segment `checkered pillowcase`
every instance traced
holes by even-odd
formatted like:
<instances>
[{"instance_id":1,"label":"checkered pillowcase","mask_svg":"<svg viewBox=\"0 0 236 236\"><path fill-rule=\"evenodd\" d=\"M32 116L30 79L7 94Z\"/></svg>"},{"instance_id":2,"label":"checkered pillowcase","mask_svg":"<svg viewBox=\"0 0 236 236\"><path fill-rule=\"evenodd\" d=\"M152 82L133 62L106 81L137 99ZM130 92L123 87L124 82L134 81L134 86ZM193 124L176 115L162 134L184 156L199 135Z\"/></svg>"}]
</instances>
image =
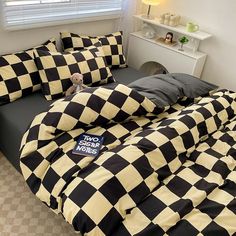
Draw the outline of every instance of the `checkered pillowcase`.
<instances>
[{"instance_id":1,"label":"checkered pillowcase","mask_svg":"<svg viewBox=\"0 0 236 236\"><path fill-rule=\"evenodd\" d=\"M64 95L65 91L72 85L70 79L73 73L79 73L83 74L84 78L84 84L91 86L95 86L112 82L116 82L113 78L109 68L106 63L100 42L84 50L66 53L63 54L58 52L49 52L38 50L34 50L36 61L42 83L42 89L45 96L47 100L51 100L55 99L60 98Z\"/></svg>"},{"instance_id":2,"label":"checkered pillowcase","mask_svg":"<svg viewBox=\"0 0 236 236\"><path fill-rule=\"evenodd\" d=\"M127 66L125 61L125 57L123 53L122 34L122 32L118 32L111 34L110 34L103 36L92 37L90 36L82 36L72 33L67 32L63 32L61 33L61 37L63 44L65 52L80 50L88 47L100 41L101 42L105 57L108 65L113 68L122 68Z\"/></svg>"},{"instance_id":3,"label":"checkered pillowcase","mask_svg":"<svg viewBox=\"0 0 236 236\"><path fill-rule=\"evenodd\" d=\"M46 51L50 51L57 52L56 46L56 42L54 37L43 44L39 46L20 52L14 53L16 54L11 54L0 56L0 105L6 104L14 101L22 97L30 94L40 89L40 79L39 75L38 70L34 61L33 51L35 48Z\"/></svg>"}]
</instances>

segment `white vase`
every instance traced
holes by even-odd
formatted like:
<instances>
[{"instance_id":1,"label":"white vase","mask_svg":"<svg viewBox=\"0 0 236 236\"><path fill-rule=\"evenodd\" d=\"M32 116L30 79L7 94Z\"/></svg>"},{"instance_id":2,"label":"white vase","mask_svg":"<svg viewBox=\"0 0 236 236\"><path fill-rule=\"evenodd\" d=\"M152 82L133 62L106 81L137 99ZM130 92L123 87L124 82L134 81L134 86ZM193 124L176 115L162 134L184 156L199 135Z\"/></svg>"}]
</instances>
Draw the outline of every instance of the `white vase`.
<instances>
[{"instance_id":1,"label":"white vase","mask_svg":"<svg viewBox=\"0 0 236 236\"><path fill-rule=\"evenodd\" d=\"M165 16L164 24L167 25L169 25L170 18L170 14L167 13Z\"/></svg>"},{"instance_id":2,"label":"white vase","mask_svg":"<svg viewBox=\"0 0 236 236\"><path fill-rule=\"evenodd\" d=\"M147 24L143 24L142 31L143 36L146 38L151 39L155 37L156 36L156 32L155 31L151 26Z\"/></svg>"}]
</instances>

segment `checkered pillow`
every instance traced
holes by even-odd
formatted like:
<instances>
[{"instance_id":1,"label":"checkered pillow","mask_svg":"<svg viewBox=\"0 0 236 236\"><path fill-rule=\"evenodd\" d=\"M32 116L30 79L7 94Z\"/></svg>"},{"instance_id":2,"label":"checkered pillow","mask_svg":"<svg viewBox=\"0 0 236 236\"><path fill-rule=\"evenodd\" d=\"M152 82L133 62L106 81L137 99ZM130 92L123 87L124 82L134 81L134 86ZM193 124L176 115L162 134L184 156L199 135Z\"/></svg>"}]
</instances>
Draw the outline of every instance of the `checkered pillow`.
<instances>
[{"instance_id":1,"label":"checkered pillow","mask_svg":"<svg viewBox=\"0 0 236 236\"><path fill-rule=\"evenodd\" d=\"M111 34L110 34L103 36L92 37L90 36L82 36L75 34L66 32L62 32L61 34L61 38L63 43L64 49L67 52L71 51L80 50L95 44L96 43L100 41L101 42L105 57L108 65L113 68L119 68L126 67L125 57L124 57L123 53L122 36L122 32L118 32Z\"/></svg>"},{"instance_id":2,"label":"checkered pillow","mask_svg":"<svg viewBox=\"0 0 236 236\"><path fill-rule=\"evenodd\" d=\"M56 46L56 42L54 38L53 38L41 45L25 51L14 53L16 54L11 54L0 56L0 105L1 105L15 101L15 100L32 93L35 91L40 89L40 80L38 70L35 64L34 59L33 51L35 48L46 51L52 51L57 52Z\"/></svg>"},{"instance_id":3,"label":"checkered pillow","mask_svg":"<svg viewBox=\"0 0 236 236\"><path fill-rule=\"evenodd\" d=\"M63 54L58 52L56 53L43 51L39 50L35 50L36 63L37 65L42 83L42 89L45 96L47 100L51 100L59 98L63 96L65 92L72 84L70 80L73 73L79 73L83 74L84 78L84 84L91 86L96 86L102 84L110 83L115 81L113 78L109 68L107 66L102 49L100 43L97 44L86 49L81 51L77 51Z\"/></svg>"}]
</instances>

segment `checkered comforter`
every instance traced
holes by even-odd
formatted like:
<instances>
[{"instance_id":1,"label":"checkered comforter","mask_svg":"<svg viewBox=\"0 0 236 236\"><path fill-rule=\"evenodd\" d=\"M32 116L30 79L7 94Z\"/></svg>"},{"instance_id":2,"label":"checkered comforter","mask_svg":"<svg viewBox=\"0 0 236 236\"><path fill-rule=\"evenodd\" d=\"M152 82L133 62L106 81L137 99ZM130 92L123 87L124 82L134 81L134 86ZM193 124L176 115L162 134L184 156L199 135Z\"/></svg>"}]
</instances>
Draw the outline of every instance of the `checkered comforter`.
<instances>
[{"instance_id":1,"label":"checkered comforter","mask_svg":"<svg viewBox=\"0 0 236 236\"><path fill-rule=\"evenodd\" d=\"M35 195L57 213L61 213L67 222L73 225L75 230L87 235L101 235L124 236L133 235L144 236L173 235L177 236L188 235L235 235L236 229L236 94L228 91L220 91L209 97L202 98L198 103L188 106L188 100L179 103L162 112L149 100L124 85L117 85L113 88L89 88L73 96L57 101L45 112L36 116L29 129L25 134L22 141L21 160L21 168L25 179L30 188ZM100 156L94 160L90 158L72 154L76 138L83 132L105 136L105 142Z\"/></svg>"}]
</instances>

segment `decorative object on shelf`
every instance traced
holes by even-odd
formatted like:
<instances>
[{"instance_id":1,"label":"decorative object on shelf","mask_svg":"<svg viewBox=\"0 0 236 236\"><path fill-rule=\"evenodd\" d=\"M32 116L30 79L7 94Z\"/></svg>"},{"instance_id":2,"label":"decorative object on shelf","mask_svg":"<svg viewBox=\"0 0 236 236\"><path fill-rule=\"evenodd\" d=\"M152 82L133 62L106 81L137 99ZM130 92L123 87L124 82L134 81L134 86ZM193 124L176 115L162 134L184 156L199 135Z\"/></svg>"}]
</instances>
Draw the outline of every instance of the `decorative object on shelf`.
<instances>
[{"instance_id":1,"label":"decorative object on shelf","mask_svg":"<svg viewBox=\"0 0 236 236\"><path fill-rule=\"evenodd\" d=\"M169 25L173 27L175 27L179 25L181 17L178 15L171 15L170 18Z\"/></svg>"},{"instance_id":2,"label":"decorative object on shelf","mask_svg":"<svg viewBox=\"0 0 236 236\"><path fill-rule=\"evenodd\" d=\"M149 24L145 23L143 24L142 33L145 38L151 39L155 37L156 35L156 33L153 27L152 28Z\"/></svg>"},{"instance_id":3,"label":"decorative object on shelf","mask_svg":"<svg viewBox=\"0 0 236 236\"><path fill-rule=\"evenodd\" d=\"M167 43L165 39L166 38L161 37L159 38L158 38L155 40L159 43L161 43L172 47L176 45L177 43L177 41L172 40L174 41L170 42Z\"/></svg>"},{"instance_id":4,"label":"decorative object on shelf","mask_svg":"<svg viewBox=\"0 0 236 236\"><path fill-rule=\"evenodd\" d=\"M160 22L159 18L155 19L157 20L151 20L143 18L142 15L134 15L134 18L142 22L142 23L146 23L153 27L156 31L157 35L160 36L154 40L153 41L158 41L158 42L158 44L163 43L163 41L159 41L156 39L162 36L158 35L158 34L162 32L162 33L165 32L162 37L164 38L165 38L165 33L169 32L170 31L177 35L182 35L178 37L176 37L177 44L178 42L178 38L182 36L185 36L192 40L191 41L188 46L188 50L185 50L185 53L189 53L192 56L198 55L199 45L200 47L201 42L206 40L212 37L212 35L206 32L204 32L200 30L199 31L195 33L191 33L186 31L186 23L185 25L181 25L181 24L177 27L173 27L162 24ZM178 46L172 48L171 49L175 50L180 53L178 50ZM141 31L141 27L141 23L138 29L137 27L137 31ZM144 37L142 33L143 32L138 33ZM165 44L167 47L170 46Z\"/></svg>"},{"instance_id":5,"label":"decorative object on shelf","mask_svg":"<svg viewBox=\"0 0 236 236\"><path fill-rule=\"evenodd\" d=\"M158 6L160 4L159 0L142 0L142 2L147 5L148 5L148 10L147 15L144 15L143 17L148 19L152 19L154 18L150 16L151 6Z\"/></svg>"},{"instance_id":6,"label":"decorative object on shelf","mask_svg":"<svg viewBox=\"0 0 236 236\"><path fill-rule=\"evenodd\" d=\"M165 41L166 44L171 44L173 41L173 33L172 32L169 32L166 34Z\"/></svg>"},{"instance_id":7,"label":"decorative object on shelf","mask_svg":"<svg viewBox=\"0 0 236 236\"><path fill-rule=\"evenodd\" d=\"M178 43L177 42L173 40L174 35L173 34L172 32L168 32L165 37L165 38L162 37L157 39L156 41L160 43L161 43L165 44L169 46L174 46Z\"/></svg>"},{"instance_id":8,"label":"decorative object on shelf","mask_svg":"<svg viewBox=\"0 0 236 236\"><path fill-rule=\"evenodd\" d=\"M189 40L186 36L182 36L184 37L179 38L179 42L181 43L181 47L177 50L182 51L184 51L183 47L185 43L186 45L189 41Z\"/></svg>"},{"instance_id":9,"label":"decorative object on shelf","mask_svg":"<svg viewBox=\"0 0 236 236\"><path fill-rule=\"evenodd\" d=\"M191 22L188 22L186 25L186 30L189 32L195 32L199 30L199 25L195 24Z\"/></svg>"},{"instance_id":10,"label":"decorative object on shelf","mask_svg":"<svg viewBox=\"0 0 236 236\"><path fill-rule=\"evenodd\" d=\"M165 16L167 13L163 14L161 14L160 19L160 23L163 24L164 24L165 18Z\"/></svg>"},{"instance_id":11,"label":"decorative object on shelf","mask_svg":"<svg viewBox=\"0 0 236 236\"><path fill-rule=\"evenodd\" d=\"M170 18L170 14L169 13L165 15L164 22L165 25L169 25Z\"/></svg>"},{"instance_id":12,"label":"decorative object on shelf","mask_svg":"<svg viewBox=\"0 0 236 236\"><path fill-rule=\"evenodd\" d=\"M180 19L181 19L180 15L173 14L169 13L165 13L161 15L160 18L160 23L166 25L168 25L174 27L178 26L180 23Z\"/></svg>"}]
</instances>

